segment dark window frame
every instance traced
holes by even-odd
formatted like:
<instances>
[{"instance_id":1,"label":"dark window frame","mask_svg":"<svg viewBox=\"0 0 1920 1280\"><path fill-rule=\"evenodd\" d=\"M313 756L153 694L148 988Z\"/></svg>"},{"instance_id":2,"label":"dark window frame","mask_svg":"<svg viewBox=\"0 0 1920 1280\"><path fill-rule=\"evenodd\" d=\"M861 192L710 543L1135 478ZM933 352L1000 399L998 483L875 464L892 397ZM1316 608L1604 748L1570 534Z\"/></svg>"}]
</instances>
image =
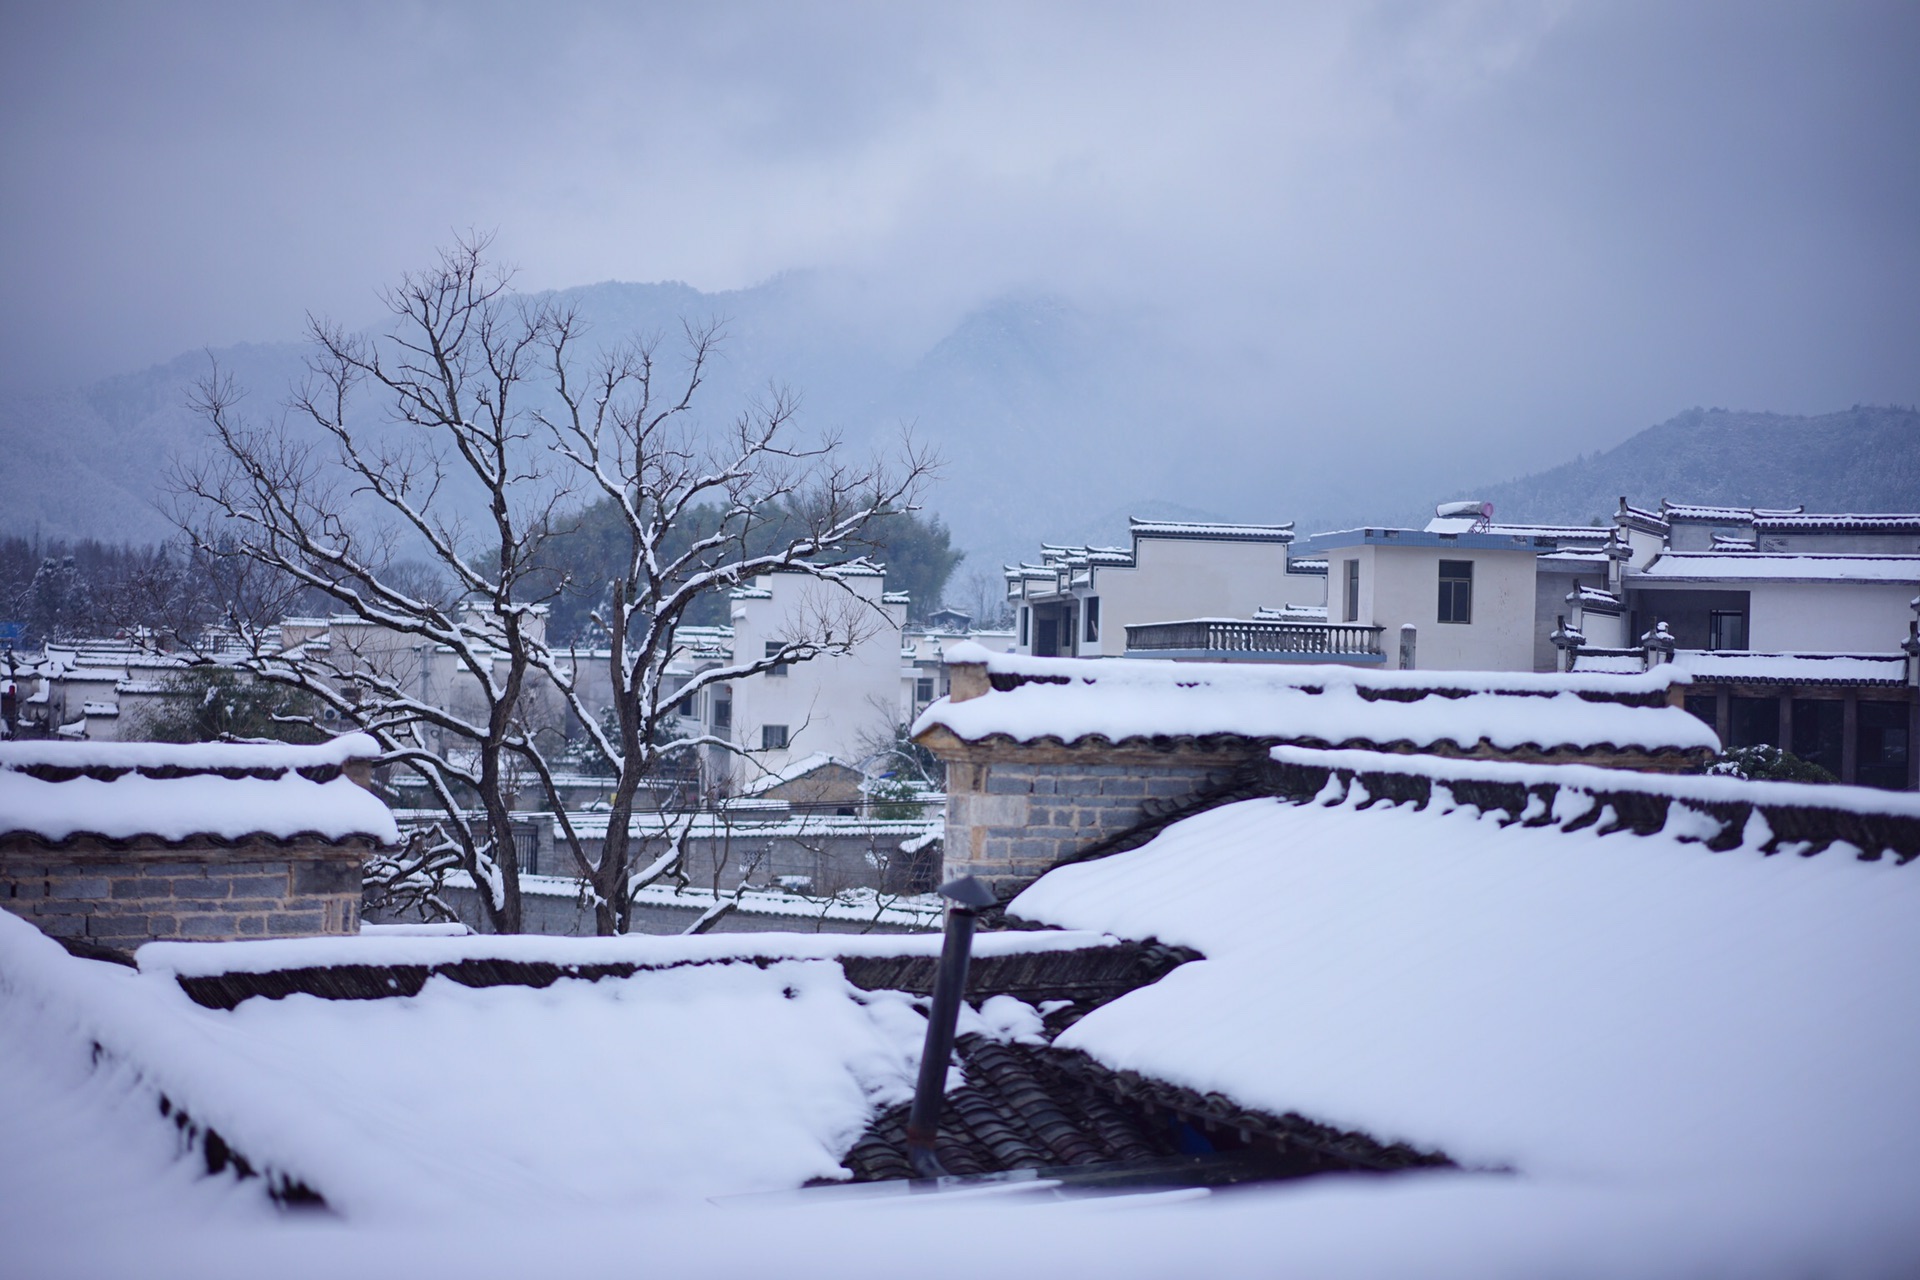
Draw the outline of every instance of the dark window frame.
<instances>
[{"instance_id":1,"label":"dark window frame","mask_svg":"<svg viewBox=\"0 0 1920 1280\"><path fill-rule=\"evenodd\" d=\"M1097 642L1099 638L1100 601L1098 596L1086 597L1083 603L1084 629L1084 638L1086 642Z\"/></svg>"},{"instance_id":2,"label":"dark window frame","mask_svg":"<svg viewBox=\"0 0 1920 1280\"><path fill-rule=\"evenodd\" d=\"M1439 560L1438 565L1438 589L1437 622L1447 624L1472 625L1473 570L1474 560Z\"/></svg>"},{"instance_id":3,"label":"dark window frame","mask_svg":"<svg viewBox=\"0 0 1920 1280\"><path fill-rule=\"evenodd\" d=\"M1355 623L1359 618L1360 590L1360 561L1356 558L1344 561L1344 622Z\"/></svg>"},{"instance_id":4,"label":"dark window frame","mask_svg":"<svg viewBox=\"0 0 1920 1280\"><path fill-rule=\"evenodd\" d=\"M761 728L761 750L779 750L789 747L790 738L788 726L783 724L763 724Z\"/></svg>"},{"instance_id":5,"label":"dark window frame","mask_svg":"<svg viewBox=\"0 0 1920 1280\"><path fill-rule=\"evenodd\" d=\"M1708 646L1709 651L1744 652L1750 647L1747 615L1744 611L1730 610L1710 610L1708 617ZM1727 643L1729 626L1733 633L1734 643Z\"/></svg>"},{"instance_id":6,"label":"dark window frame","mask_svg":"<svg viewBox=\"0 0 1920 1280\"><path fill-rule=\"evenodd\" d=\"M785 647L784 641L770 640L765 642L764 658L772 658L780 654ZM785 662L777 662L764 673L770 677L786 677L789 673L789 664Z\"/></svg>"}]
</instances>

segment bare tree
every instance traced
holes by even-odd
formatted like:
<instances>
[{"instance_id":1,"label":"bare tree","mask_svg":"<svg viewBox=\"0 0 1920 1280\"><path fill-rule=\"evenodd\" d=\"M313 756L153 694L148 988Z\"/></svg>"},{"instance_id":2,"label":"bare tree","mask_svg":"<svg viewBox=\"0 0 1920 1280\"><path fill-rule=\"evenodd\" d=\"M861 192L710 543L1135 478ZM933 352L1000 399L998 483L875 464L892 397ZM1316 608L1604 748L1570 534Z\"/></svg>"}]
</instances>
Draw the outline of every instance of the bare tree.
<instances>
[{"instance_id":1,"label":"bare tree","mask_svg":"<svg viewBox=\"0 0 1920 1280\"><path fill-rule=\"evenodd\" d=\"M215 443L211 458L175 474L176 521L209 561L266 569L281 593L254 589L230 603L220 640L260 676L313 694L318 724L357 726L379 739L387 761L416 771L441 815L437 830L389 869L400 883L432 896L432 874L455 864L471 876L490 929L521 930L520 868L511 813L516 789L529 786L559 821L561 836L591 888L600 933L625 932L637 889L675 870L674 851L635 869L629 825L644 782L681 751L738 749L720 737L675 735L674 704L698 690L786 664L846 651L874 620L843 604L806 620L776 653L711 665L679 684L667 668L685 656L675 632L696 600L776 569L836 582L835 554L884 511L911 509L930 462L909 443L899 463L848 464L836 439L805 440L787 394L748 408L725 431L701 431L689 414L719 339L715 326L688 328L685 375L665 394L654 340L584 358L583 322L567 309L518 297L487 260L485 239L466 239L384 295L394 323L373 339L315 320L308 377L281 420L261 427L239 417L239 389L214 370L196 400ZM586 498L615 504L631 542L598 616L613 691L610 729L586 695L585 655L549 644L543 620L556 585L543 552ZM592 856L566 813L547 754L560 711L613 767L615 800L602 850ZM277 609L317 596L335 613L326 626L295 636Z\"/></svg>"},{"instance_id":2,"label":"bare tree","mask_svg":"<svg viewBox=\"0 0 1920 1280\"><path fill-rule=\"evenodd\" d=\"M597 860L579 859L598 896L595 919L600 933L625 932L636 891L676 868L676 851L637 866L630 827L640 784L678 753L704 749L740 754L734 741L712 733L681 734L675 706L703 690L790 664L847 653L889 620L846 585L848 570L872 571L864 562L833 562L886 514L912 509L933 464L929 455L907 440L900 460L852 462L836 437L807 440L795 427L796 400L779 389L739 414L725 431L701 431L688 416L719 340L715 326L687 327L680 375L666 374L658 341L641 341L609 354L585 383L573 377L564 352L572 331L563 325L551 368L560 410L549 420L555 448L618 514L625 538L604 608L593 620L607 644L613 723L605 728L583 700L578 664L549 651L543 668L617 772L606 837ZM705 666L681 682L668 671L685 656L678 631L701 597L777 572L805 574L819 584L771 650ZM702 515L691 537L686 528L696 510Z\"/></svg>"}]
</instances>

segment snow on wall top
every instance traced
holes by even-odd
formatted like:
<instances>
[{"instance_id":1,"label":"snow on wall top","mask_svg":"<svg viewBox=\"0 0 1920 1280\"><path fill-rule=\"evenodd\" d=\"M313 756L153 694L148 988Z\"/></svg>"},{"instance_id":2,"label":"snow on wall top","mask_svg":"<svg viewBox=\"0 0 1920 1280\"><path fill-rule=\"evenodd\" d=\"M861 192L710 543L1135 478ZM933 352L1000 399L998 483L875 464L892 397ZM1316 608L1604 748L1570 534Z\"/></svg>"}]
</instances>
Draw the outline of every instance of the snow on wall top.
<instances>
[{"instance_id":1,"label":"snow on wall top","mask_svg":"<svg viewBox=\"0 0 1920 1280\"><path fill-rule=\"evenodd\" d=\"M1499 749L1613 746L1651 750L1718 750L1713 730L1678 708L1625 704L1663 693L1681 674L1659 669L1633 676L1465 672L1371 672L1343 666L1236 666L1139 660L1048 659L990 653L978 645L958 645L947 651L949 664L983 664L991 677L1015 677L1017 686L961 701L943 699L930 706L913 725L915 735L938 725L971 742L1000 734L1021 741L1225 734L1315 741L1328 744L1409 742L1420 746L1451 742L1465 748L1484 741ZM1435 694L1407 700L1382 695L1401 690Z\"/></svg>"},{"instance_id":2,"label":"snow on wall top","mask_svg":"<svg viewBox=\"0 0 1920 1280\"><path fill-rule=\"evenodd\" d=\"M69 769L222 771L226 770L281 771L342 766L352 760L371 760L381 754L378 744L369 734L349 733L315 745L256 742L174 744L154 742L78 742L20 741L0 742L0 771L40 766Z\"/></svg>"},{"instance_id":3,"label":"snow on wall top","mask_svg":"<svg viewBox=\"0 0 1920 1280\"><path fill-rule=\"evenodd\" d=\"M798 932L578 938L541 935L472 935L456 937L410 937L387 935L320 937L215 943L153 942L140 947L135 955L142 971L181 978L342 966L440 966L471 960L501 960L569 965L630 964L657 966L734 960L827 959L843 956L938 956L943 941L940 933L876 935L822 934ZM1080 950L1117 944L1118 939L1098 932L1020 930L977 934L972 954L979 957Z\"/></svg>"},{"instance_id":4,"label":"snow on wall top","mask_svg":"<svg viewBox=\"0 0 1920 1280\"><path fill-rule=\"evenodd\" d=\"M1736 580L1792 582L1859 582L1920 583L1920 556L1839 555L1722 551L1699 553L1664 553L1640 571L1628 571L1627 578L1640 581L1705 581Z\"/></svg>"},{"instance_id":5,"label":"snow on wall top","mask_svg":"<svg viewBox=\"0 0 1920 1280\"><path fill-rule=\"evenodd\" d=\"M1058 1040L1105 1063L1257 1107L1445 1151L1468 1166L1510 1166L1531 1181L1707 1188L1761 1169L1842 1195L1898 1175L1920 1135L1920 1115L1900 1074L1920 1051L1920 963L1910 942L1920 927L1920 875L1889 858L1867 863L1836 849L1814 858L1764 854L1754 819L1731 852L1710 853L1700 810L1676 804L1662 829L1640 837L1601 820L1567 831L1589 802L1576 785L1529 817L1467 803L1459 788L1436 784L1424 809L1373 795L1360 782L1327 786L1316 802L1250 799L1177 822L1140 849L1051 871L1011 904L1026 919L1196 947L1207 957L1094 1011ZM1659 779L1565 767L1418 760L1417 768L1467 781L1596 774L1607 783L1754 795L1731 779ZM1343 756L1406 770L1403 757L1295 751L1295 761ZM1852 800L1910 812L1915 798L1881 793ZM1832 799L1838 789L1772 785Z\"/></svg>"}]
</instances>

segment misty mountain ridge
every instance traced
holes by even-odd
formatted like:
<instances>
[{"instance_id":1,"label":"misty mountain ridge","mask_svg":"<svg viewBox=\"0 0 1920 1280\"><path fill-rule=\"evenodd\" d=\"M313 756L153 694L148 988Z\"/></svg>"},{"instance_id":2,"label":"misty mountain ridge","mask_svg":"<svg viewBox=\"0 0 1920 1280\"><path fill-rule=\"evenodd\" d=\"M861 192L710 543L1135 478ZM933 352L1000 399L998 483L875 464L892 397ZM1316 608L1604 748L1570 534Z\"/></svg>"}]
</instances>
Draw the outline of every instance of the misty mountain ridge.
<instances>
[{"instance_id":1,"label":"misty mountain ridge","mask_svg":"<svg viewBox=\"0 0 1920 1280\"><path fill-rule=\"evenodd\" d=\"M1677 502L1782 508L1803 505L1812 512L1908 512L1920 507L1920 412L1911 407L1856 405L1846 411L1810 416L1694 408L1640 432L1615 447L1524 477L1486 486L1466 496L1493 502L1498 520L1583 524L1614 512L1621 496L1642 507L1657 507L1662 498Z\"/></svg>"},{"instance_id":2,"label":"misty mountain ridge","mask_svg":"<svg viewBox=\"0 0 1920 1280\"><path fill-rule=\"evenodd\" d=\"M1254 369L1229 386L1141 312L1088 307L1052 294L1008 293L951 315L904 316L871 306L858 281L824 272L790 272L748 289L708 294L684 284L607 282L532 296L572 305L587 324L586 350L640 336L658 336L670 378L683 324L723 320L725 337L701 394L702 420L721 424L776 384L799 394L806 429L837 431L851 449L886 448L906 428L945 460L926 500L969 554L962 573L1035 557L1042 542L1126 544L1126 516L1296 523L1301 534L1364 523L1424 524L1433 503L1460 496L1493 500L1500 518L1581 523L1609 514L1622 493L1640 504L1675 499L1878 510L1912 507L1920 489L1920 416L1910 409L1864 407L1813 417L1691 410L1602 451L1519 479L1435 493L1433 476L1387 449L1312 447L1271 423L1271 389ZM203 449L206 425L186 407L194 385L209 369L209 352L195 352L149 368L58 393L0 395L0 437L8 442L9 465L0 469L0 532L66 539L165 540L174 531L156 506L168 466ZM250 393L242 407L254 420L274 420L305 371L306 344L292 342L232 345L210 355ZM1191 397L1197 382L1225 410L1200 408ZM391 431L370 401L365 430Z\"/></svg>"}]
</instances>

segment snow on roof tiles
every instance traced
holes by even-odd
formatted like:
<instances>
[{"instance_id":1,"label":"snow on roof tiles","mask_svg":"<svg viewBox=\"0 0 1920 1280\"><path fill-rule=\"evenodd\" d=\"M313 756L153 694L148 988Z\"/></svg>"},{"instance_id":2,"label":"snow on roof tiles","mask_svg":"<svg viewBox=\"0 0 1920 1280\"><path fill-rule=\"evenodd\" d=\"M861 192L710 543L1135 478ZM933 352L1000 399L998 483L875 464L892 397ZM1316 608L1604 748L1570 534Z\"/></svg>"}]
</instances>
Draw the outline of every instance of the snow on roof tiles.
<instances>
[{"instance_id":1,"label":"snow on roof tiles","mask_svg":"<svg viewBox=\"0 0 1920 1280\"><path fill-rule=\"evenodd\" d=\"M1294 526L1291 522L1268 525L1183 521L1147 520L1129 517L1130 532L1136 537L1181 538L1237 540L1289 541L1294 537Z\"/></svg>"},{"instance_id":2,"label":"snow on roof tiles","mask_svg":"<svg viewBox=\"0 0 1920 1280\"><path fill-rule=\"evenodd\" d=\"M1811 859L1780 852L1757 806L1777 800L1848 806L1884 821L1920 822L1920 798L1860 789L1639 775L1566 766L1522 766L1281 748L1274 757L1327 780L1311 798L1246 800L1176 822L1139 849L1053 870L1012 902L1011 912L1032 921L1195 947L1207 957L1095 1010L1058 1039L1106 1067L1448 1154L1468 1167L1510 1168L1535 1187L1629 1186L1724 1195L1760 1171L1825 1198L1900 1177L1920 1129L1899 1072L1920 1055L1920 971L1911 944L1920 927L1920 868L1859 860L1842 846ZM1642 836L1596 796L1625 787L1666 794L1663 818ZM1427 800L1366 784L1415 770L1431 777ZM1723 817L1669 797L1691 793L1723 808Z\"/></svg>"},{"instance_id":3,"label":"snow on roof tiles","mask_svg":"<svg viewBox=\"0 0 1920 1280\"><path fill-rule=\"evenodd\" d=\"M1903 685L1905 681L1905 658L1899 653L1879 654L1761 653L1687 650L1676 653L1672 665L1695 679L1704 681L1797 684Z\"/></svg>"},{"instance_id":4,"label":"snow on roof tiles","mask_svg":"<svg viewBox=\"0 0 1920 1280\"><path fill-rule=\"evenodd\" d=\"M174 844L202 838L232 841L255 837L283 840L312 835L332 842L360 837L392 845L400 835L387 805L339 771L347 762L379 754L374 739L357 733L315 746L238 743L209 744L16 742L0 744L0 835L25 836L56 844L81 836L118 841L150 836Z\"/></svg>"},{"instance_id":5,"label":"snow on roof tiles","mask_svg":"<svg viewBox=\"0 0 1920 1280\"><path fill-rule=\"evenodd\" d=\"M1757 518L1773 516L1795 516L1804 512L1804 506L1779 509L1770 509L1704 504L1686 504L1662 501L1663 514L1667 520L1716 521L1737 521L1750 523Z\"/></svg>"},{"instance_id":6,"label":"snow on roof tiles","mask_svg":"<svg viewBox=\"0 0 1920 1280\"><path fill-rule=\"evenodd\" d=\"M990 653L981 646L962 644L947 650L949 664L984 664L994 691L963 701L944 699L927 708L912 728L916 735L937 725L970 742L1000 736L1021 742L1143 739L1221 734L1322 743L1475 747L1483 741L1496 749L1584 749L1602 746L1650 751L1717 750L1714 732L1679 708L1664 705L1665 691L1682 674L1658 670L1637 676L1461 672L1371 672L1343 666L1246 666L1129 659L1048 659Z\"/></svg>"},{"instance_id":7,"label":"snow on roof tiles","mask_svg":"<svg viewBox=\"0 0 1920 1280\"><path fill-rule=\"evenodd\" d=\"M1850 532L1854 531L1908 533L1920 533L1920 513L1866 513L1774 514L1757 515L1753 522L1756 529L1763 532Z\"/></svg>"},{"instance_id":8,"label":"snow on roof tiles","mask_svg":"<svg viewBox=\"0 0 1920 1280\"><path fill-rule=\"evenodd\" d=\"M1817 554L1727 551L1696 553L1664 553L1639 571L1628 571L1629 580L1687 582L1733 580L1792 582L1863 582L1920 583L1920 556Z\"/></svg>"},{"instance_id":9,"label":"snow on roof tiles","mask_svg":"<svg viewBox=\"0 0 1920 1280\"><path fill-rule=\"evenodd\" d=\"M145 742L63 744L39 741L0 742L0 771L32 768L129 770L154 769L195 772L225 770L280 771L340 766L354 760L371 760L382 754L377 742L369 735L351 732L314 745L262 742L205 743L182 744Z\"/></svg>"}]
</instances>

